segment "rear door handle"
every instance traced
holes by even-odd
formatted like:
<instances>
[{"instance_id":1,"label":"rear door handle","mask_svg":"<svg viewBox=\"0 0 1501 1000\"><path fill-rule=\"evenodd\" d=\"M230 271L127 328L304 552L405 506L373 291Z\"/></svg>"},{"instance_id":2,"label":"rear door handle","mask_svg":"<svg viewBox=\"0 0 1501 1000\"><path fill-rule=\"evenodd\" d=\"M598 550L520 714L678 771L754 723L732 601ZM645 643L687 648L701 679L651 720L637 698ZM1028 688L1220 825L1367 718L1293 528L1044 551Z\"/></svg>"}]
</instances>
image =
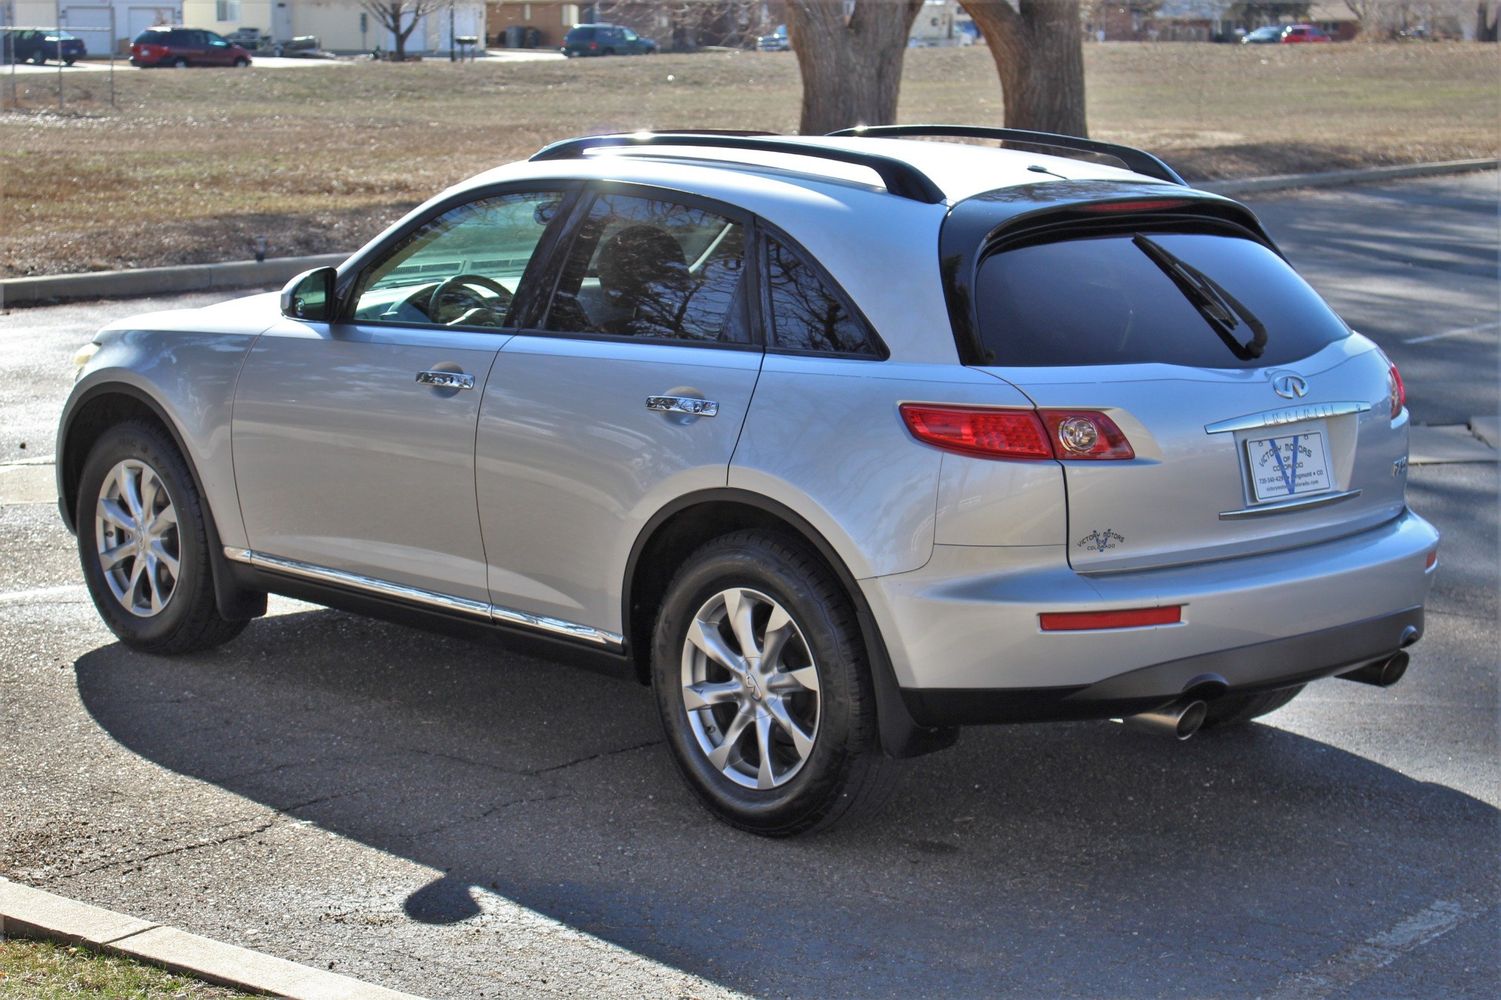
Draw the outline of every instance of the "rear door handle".
<instances>
[{"instance_id":1,"label":"rear door handle","mask_svg":"<svg viewBox=\"0 0 1501 1000\"><path fill-rule=\"evenodd\" d=\"M679 396L655 396L646 396L646 408L653 411L691 416L712 417L717 415L719 404L715 401L695 397Z\"/></svg>"},{"instance_id":2,"label":"rear door handle","mask_svg":"<svg viewBox=\"0 0 1501 1000\"><path fill-rule=\"evenodd\" d=\"M428 370L416 373L416 382L436 388L463 390L473 389L475 385L475 376L466 373L434 370Z\"/></svg>"}]
</instances>

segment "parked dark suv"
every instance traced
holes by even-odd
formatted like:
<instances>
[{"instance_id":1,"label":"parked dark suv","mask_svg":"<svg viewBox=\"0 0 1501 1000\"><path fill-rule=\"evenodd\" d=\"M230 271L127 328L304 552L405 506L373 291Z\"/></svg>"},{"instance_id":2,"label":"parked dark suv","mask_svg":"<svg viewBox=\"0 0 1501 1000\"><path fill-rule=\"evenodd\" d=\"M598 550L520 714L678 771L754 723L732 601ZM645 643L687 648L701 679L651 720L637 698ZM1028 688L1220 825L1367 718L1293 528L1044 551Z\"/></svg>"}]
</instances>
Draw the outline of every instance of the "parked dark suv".
<instances>
[{"instance_id":1,"label":"parked dark suv","mask_svg":"<svg viewBox=\"0 0 1501 1000\"><path fill-rule=\"evenodd\" d=\"M154 27L144 31L133 40L130 61L140 67L169 66L173 67L202 66L224 66L245 67L251 64L251 55L247 50L210 31L179 27Z\"/></svg>"},{"instance_id":2,"label":"parked dark suv","mask_svg":"<svg viewBox=\"0 0 1501 1000\"><path fill-rule=\"evenodd\" d=\"M656 41L638 35L631 29L618 25L603 23L576 26L569 31L560 50L566 57L611 55L654 54L658 51Z\"/></svg>"},{"instance_id":3,"label":"parked dark suv","mask_svg":"<svg viewBox=\"0 0 1501 1000\"><path fill-rule=\"evenodd\" d=\"M51 59L59 59L70 67L78 59L87 55L84 42L70 33L56 29L5 29L0 37L0 61L31 62L41 66Z\"/></svg>"}]
</instances>

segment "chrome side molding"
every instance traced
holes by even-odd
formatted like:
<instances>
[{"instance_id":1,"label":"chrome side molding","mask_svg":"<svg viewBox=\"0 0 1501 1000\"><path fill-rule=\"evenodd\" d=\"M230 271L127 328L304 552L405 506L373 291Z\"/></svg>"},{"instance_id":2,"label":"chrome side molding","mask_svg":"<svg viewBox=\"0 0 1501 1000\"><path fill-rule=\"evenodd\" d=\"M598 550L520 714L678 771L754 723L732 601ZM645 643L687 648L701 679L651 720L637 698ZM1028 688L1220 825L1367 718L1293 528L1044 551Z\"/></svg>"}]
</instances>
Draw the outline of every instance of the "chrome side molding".
<instances>
[{"instance_id":1,"label":"chrome side molding","mask_svg":"<svg viewBox=\"0 0 1501 1000\"><path fill-rule=\"evenodd\" d=\"M1214 434L1281 426L1311 420L1362 413L1372 409L1372 404L1350 401L1311 404L1291 407L1223 420L1205 425L1205 433Z\"/></svg>"},{"instance_id":2,"label":"chrome side molding","mask_svg":"<svg viewBox=\"0 0 1501 1000\"><path fill-rule=\"evenodd\" d=\"M1361 493L1360 489L1342 492L1303 497L1218 513L1219 520L1239 520L1330 505L1358 497Z\"/></svg>"},{"instance_id":3,"label":"chrome side molding","mask_svg":"<svg viewBox=\"0 0 1501 1000\"><path fill-rule=\"evenodd\" d=\"M624 648L624 637L619 634L560 619L531 614L480 601L452 596L349 572L270 555L243 548L224 547L224 556L232 561L317 582L326 583L407 603L472 617L495 624L517 626L590 643L616 652Z\"/></svg>"}]
</instances>

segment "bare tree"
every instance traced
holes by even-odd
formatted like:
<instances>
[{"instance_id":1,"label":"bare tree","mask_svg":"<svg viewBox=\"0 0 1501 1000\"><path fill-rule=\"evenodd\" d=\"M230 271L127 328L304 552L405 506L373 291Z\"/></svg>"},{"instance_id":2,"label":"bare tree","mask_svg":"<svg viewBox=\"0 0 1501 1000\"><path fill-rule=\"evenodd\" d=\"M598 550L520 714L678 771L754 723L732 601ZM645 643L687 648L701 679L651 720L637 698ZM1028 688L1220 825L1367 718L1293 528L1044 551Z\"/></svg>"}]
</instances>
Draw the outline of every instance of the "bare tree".
<instances>
[{"instance_id":1,"label":"bare tree","mask_svg":"<svg viewBox=\"0 0 1501 1000\"><path fill-rule=\"evenodd\" d=\"M1079 0L959 0L983 35L996 64L1003 94L1004 124L1009 127L1083 136L1087 135L1082 40L1082 21Z\"/></svg>"},{"instance_id":2,"label":"bare tree","mask_svg":"<svg viewBox=\"0 0 1501 1000\"><path fill-rule=\"evenodd\" d=\"M860 124L888 124L894 121L909 30L922 5L922 0L786 0L786 13L790 44L796 55L803 81L800 131L805 134L818 134Z\"/></svg>"},{"instance_id":3,"label":"bare tree","mask_svg":"<svg viewBox=\"0 0 1501 1000\"><path fill-rule=\"evenodd\" d=\"M406 55L406 44L421 18L448 5L452 0L360 0L360 7L368 12L394 36L395 42L393 59L403 61Z\"/></svg>"}]
</instances>

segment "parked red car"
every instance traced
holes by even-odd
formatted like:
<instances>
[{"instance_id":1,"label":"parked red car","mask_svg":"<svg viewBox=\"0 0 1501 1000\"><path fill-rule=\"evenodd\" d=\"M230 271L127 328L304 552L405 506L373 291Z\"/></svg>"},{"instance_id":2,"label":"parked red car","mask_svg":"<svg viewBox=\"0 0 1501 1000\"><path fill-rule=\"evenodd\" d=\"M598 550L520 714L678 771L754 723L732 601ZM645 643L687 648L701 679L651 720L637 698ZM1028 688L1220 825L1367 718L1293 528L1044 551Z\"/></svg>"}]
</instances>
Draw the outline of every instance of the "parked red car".
<instances>
[{"instance_id":1,"label":"parked red car","mask_svg":"<svg viewBox=\"0 0 1501 1000\"><path fill-rule=\"evenodd\" d=\"M222 66L245 67L251 65L251 56L247 50L210 31L180 27L153 27L144 31L132 41L130 62L139 67L167 66L176 67L199 66Z\"/></svg>"},{"instance_id":2,"label":"parked red car","mask_svg":"<svg viewBox=\"0 0 1501 1000\"><path fill-rule=\"evenodd\" d=\"M1287 27L1281 35L1280 42L1284 44L1301 43L1325 43L1334 41L1329 34L1316 26L1305 24L1295 24Z\"/></svg>"}]
</instances>

